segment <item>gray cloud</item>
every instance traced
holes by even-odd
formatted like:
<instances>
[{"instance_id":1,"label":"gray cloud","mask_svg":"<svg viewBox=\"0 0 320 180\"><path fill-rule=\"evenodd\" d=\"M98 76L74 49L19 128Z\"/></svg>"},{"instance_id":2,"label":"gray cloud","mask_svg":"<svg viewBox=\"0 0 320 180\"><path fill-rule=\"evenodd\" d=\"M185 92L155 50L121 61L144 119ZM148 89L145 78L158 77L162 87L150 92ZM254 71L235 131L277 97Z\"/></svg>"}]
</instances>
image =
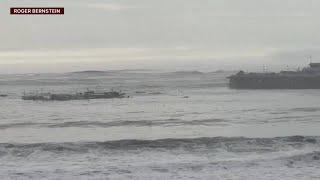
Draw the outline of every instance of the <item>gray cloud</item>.
<instances>
[{"instance_id":1,"label":"gray cloud","mask_svg":"<svg viewBox=\"0 0 320 180\"><path fill-rule=\"evenodd\" d=\"M80 0L50 0L38 1L28 0L22 1L14 0L0 3L0 21L2 25L0 29L0 51L4 52L11 51L17 52L30 51L80 51L99 48L120 48L125 53L127 48L152 49L147 56L158 60L183 58L189 55L195 64L201 59L232 59L235 65L243 62L241 57L256 57L253 64L266 61L277 64L281 62L287 63L304 56L308 51L317 58L320 35L317 31L320 29L319 14L320 1L312 0L243 0L239 1L231 0L110 0L94 0L90 1ZM8 16L8 8L12 6L65 6L67 13L63 16ZM133 59L141 59L145 60L146 54L135 53ZM180 46L191 51L186 53L179 51ZM115 57L106 53L104 59L111 59ZM0 63L8 60L0 56ZM65 58L68 62L77 58ZM59 57L49 54L50 58ZM293 51L298 53L284 53Z\"/></svg>"}]
</instances>

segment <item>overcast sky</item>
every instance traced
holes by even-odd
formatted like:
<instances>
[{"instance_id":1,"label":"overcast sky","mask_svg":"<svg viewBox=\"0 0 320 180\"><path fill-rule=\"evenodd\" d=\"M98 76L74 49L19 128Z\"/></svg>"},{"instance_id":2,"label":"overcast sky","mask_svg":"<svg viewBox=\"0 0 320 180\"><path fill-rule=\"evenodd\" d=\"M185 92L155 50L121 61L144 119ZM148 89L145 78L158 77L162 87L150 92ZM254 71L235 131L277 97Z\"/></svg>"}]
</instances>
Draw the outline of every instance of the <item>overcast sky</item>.
<instances>
[{"instance_id":1,"label":"overcast sky","mask_svg":"<svg viewBox=\"0 0 320 180\"><path fill-rule=\"evenodd\" d=\"M207 71L221 69L238 69L242 68L257 69L265 65L284 67L288 65L294 67L306 64L310 61L306 58L312 54L314 61L320 60L320 20L320 0L40 0L3 0L0 4L0 69L1 73L22 72L61 72L79 70L98 69L96 70L143 68L177 70L202 70ZM65 6L65 16L15 16L9 15L9 8L16 6Z\"/></svg>"}]
</instances>

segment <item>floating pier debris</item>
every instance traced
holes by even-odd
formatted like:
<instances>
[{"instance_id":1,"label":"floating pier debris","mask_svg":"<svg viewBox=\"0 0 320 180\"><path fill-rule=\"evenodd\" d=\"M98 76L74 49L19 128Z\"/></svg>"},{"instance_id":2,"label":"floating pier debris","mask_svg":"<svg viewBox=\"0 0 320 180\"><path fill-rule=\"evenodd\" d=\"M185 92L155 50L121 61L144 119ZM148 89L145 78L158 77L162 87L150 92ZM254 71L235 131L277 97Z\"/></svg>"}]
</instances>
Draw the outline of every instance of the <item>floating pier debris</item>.
<instances>
[{"instance_id":1,"label":"floating pier debris","mask_svg":"<svg viewBox=\"0 0 320 180\"><path fill-rule=\"evenodd\" d=\"M129 97L120 91L112 91L114 90L111 91L98 93L94 91L87 91L79 93L71 94L61 94L47 93L27 94L29 95L25 94L22 97L23 100L30 100L39 101L37 100L44 101L59 101L78 100L98 99L105 99L118 98L122 98Z\"/></svg>"}]
</instances>

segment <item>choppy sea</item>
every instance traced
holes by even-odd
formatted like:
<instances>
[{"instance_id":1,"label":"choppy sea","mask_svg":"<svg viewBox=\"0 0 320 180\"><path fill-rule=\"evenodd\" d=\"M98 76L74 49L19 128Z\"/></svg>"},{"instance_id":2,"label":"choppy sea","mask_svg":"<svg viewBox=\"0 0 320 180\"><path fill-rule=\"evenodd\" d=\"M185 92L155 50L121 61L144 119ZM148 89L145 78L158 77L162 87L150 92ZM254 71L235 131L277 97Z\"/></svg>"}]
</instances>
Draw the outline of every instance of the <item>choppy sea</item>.
<instances>
[{"instance_id":1,"label":"choppy sea","mask_svg":"<svg viewBox=\"0 0 320 180\"><path fill-rule=\"evenodd\" d=\"M56 74L30 74L0 75L0 93L9 95L5 97L0 97L0 179L140 179L144 180L157 179L209 179L261 180L280 179L320 179L320 90L236 90L227 88L227 78L230 72L213 72L203 73L195 71L164 72L144 70L122 70L101 72L93 71ZM60 101L23 101L20 96L25 92L42 92L69 93L85 91L89 89L99 91L112 89L124 91L130 98L114 99Z\"/></svg>"}]
</instances>

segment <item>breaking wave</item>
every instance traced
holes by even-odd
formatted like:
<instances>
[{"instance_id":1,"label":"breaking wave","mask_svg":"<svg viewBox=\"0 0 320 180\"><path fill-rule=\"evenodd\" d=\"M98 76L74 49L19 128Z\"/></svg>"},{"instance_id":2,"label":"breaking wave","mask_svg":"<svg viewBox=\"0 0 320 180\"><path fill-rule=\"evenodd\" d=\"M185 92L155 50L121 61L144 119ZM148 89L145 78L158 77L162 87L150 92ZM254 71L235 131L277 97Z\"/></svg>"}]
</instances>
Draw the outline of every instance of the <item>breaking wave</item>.
<instances>
[{"instance_id":1,"label":"breaking wave","mask_svg":"<svg viewBox=\"0 0 320 180\"><path fill-rule=\"evenodd\" d=\"M290 109L291 111L296 112L316 112L320 111L320 108L316 107L305 107L303 108L296 108Z\"/></svg>"},{"instance_id":2,"label":"breaking wave","mask_svg":"<svg viewBox=\"0 0 320 180\"><path fill-rule=\"evenodd\" d=\"M91 127L105 127L103 128L118 126L171 126L192 125L196 125L194 126L202 125L206 126L213 125L224 126L228 122L227 120L211 118L208 119L190 120L189 121L181 119L169 118L171 119L155 120L138 120L132 121L128 120L124 121L112 121L108 122L96 121L74 121L58 123L38 123L30 122L14 123L2 124L0 125L0 129L19 128L23 128L28 127L32 128L37 127L61 128L66 127L84 127L82 128Z\"/></svg>"},{"instance_id":3,"label":"breaking wave","mask_svg":"<svg viewBox=\"0 0 320 180\"><path fill-rule=\"evenodd\" d=\"M204 151L217 152L224 151L234 153L267 153L293 150L300 150L308 147L317 150L320 146L320 137L298 136L292 136L288 137L264 138L224 137L208 137L188 139L168 139L146 140L139 140L129 139L113 141L99 142L76 142L54 143L36 143L30 144L0 143L0 157L5 155L18 156L27 156L33 153L45 152L58 153L70 153L74 154L81 153L86 153L96 151L101 153L110 151L111 150L154 150L158 149L167 150L179 150L194 152ZM319 152L311 155L309 156L315 156L314 159L319 158ZM305 157L295 156L295 158L303 158Z\"/></svg>"}]
</instances>

